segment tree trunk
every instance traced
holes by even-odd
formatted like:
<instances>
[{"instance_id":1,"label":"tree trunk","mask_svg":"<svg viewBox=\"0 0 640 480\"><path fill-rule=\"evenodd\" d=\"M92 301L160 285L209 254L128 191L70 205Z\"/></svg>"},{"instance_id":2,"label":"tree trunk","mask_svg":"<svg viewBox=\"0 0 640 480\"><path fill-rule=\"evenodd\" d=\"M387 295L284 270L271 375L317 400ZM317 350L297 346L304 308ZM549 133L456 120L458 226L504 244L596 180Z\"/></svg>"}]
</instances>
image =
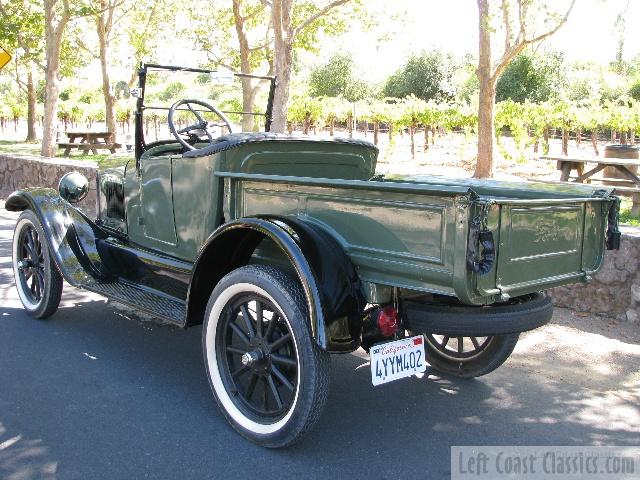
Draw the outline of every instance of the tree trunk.
<instances>
[{"instance_id":1,"label":"tree trunk","mask_svg":"<svg viewBox=\"0 0 640 480\"><path fill-rule=\"evenodd\" d=\"M273 104L273 121L271 130L279 133L284 131L286 124L286 116L290 90L291 72L293 53L294 32L291 19L293 0L273 0L271 3L272 23L274 39L274 71L277 78L277 86L274 97Z\"/></svg>"},{"instance_id":2,"label":"tree trunk","mask_svg":"<svg viewBox=\"0 0 640 480\"><path fill-rule=\"evenodd\" d=\"M43 135L41 154L47 157L55 156L56 140L56 127L59 85L60 52L63 33L70 16L68 7L64 6L62 12L57 19L56 6L57 0L44 0L45 18L45 49L46 57Z\"/></svg>"},{"instance_id":3,"label":"tree trunk","mask_svg":"<svg viewBox=\"0 0 640 480\"><path fill-rule=\"evenodd\" d=\"M413 125L412 124L409 128L410 139L411 147L411 155L412 159L415 159L415 139L414 137L415 129Z\"/></svg>"},{"instance_id":4,"label":"tree trunk","mask_svg":"<svg viewBox=\"0 0 640 480\"><path fill-rule=\"evenodd\" d=\"M109 37L112 25L113 7L110 7L97 16L96 20L99 45L99 55L102 78L102 87L105 106L105 122L107 131L116 133L117 128L115 114L115 98L111 91L110 80L108 68L109 63L108 58L110 42Z\"/></svg>"},{"instance_id":5,"label":"tree trunk","mask_svg":"<svg viewBox=\"0 0 640 480\"><path fill-rule=\"evenodd\" d=\"M330 121L330 128L329 132L331 137L333 137L335 132L335 118L332 118Z\"/></svg>"},{"instance_id":6,"label":"tree trunk","mask_svg":"<svg viewBox=\"0 0 640 480\"><path fill-rule=\"evenodd\" d=\"M549 138L550 136L549 127L545 127L543 130L543 154L546 155L549 153Z\"/></svg>"},{"instance_id":7,"label":"tree trunk","mask_svg":"<svg viewBox=\"0 0 640 480\"><path fill-rule=\"evenodd\" d=\"M474 176L478 178L489 178L493 176L495 141L495 126L494 117L495 95L495 86L496 80L492 75L493 70L491 52L491 33L489 28L490 20L488 0L477 0L479 15L479 57L477 75L479 82L478 132L478 147L477 162Z\"/></svg>"},{"instance_id":8,"label":"tree trunk","mask_svg":"<svg viewBox=\"0 0 640 480\"><path fill-rule=\"evenodd\" d=\"M377 145L378 145L379 139L379 121L378 123L377 121L373 123L373 130L374 144Z\"/></svg>"},{"instance_id":9,"label":"tree trunk","mask_svg":"<svg viewBox=\"0 0 640 480\"><path fill-rule=\"evenodd\" d=\"M26 142L33 142L37 140L35 127L36 119L36 93L33 78L33 73L31 69L29 69L27 80L27 133Z\"/></svg>"},{"instance_id":10,"label":"tree trunk","mask_svg":"<svg viewBox=\"0 0 640 480\"><path fill-rule=\"evenodd\" d=\"M480 82L478 121L478 152L476 169L474 176L478 178L490 178L493 176L495 143L495 121L494 116L495 94L495 82L487 75L481 73L479 68L478 74Z\"/></svg>"},{"instance_id":11,"label":"tree trunk","mask_svg":"<svg viewBox=\"0 0 640 480\"><path fill-rule=\"evenodd\" d=\"M251 51L248 38L244 28L246 18L241 16L241 0L233 0L233 9L235 28L239 44L240 62L240 69L241 73L248 74L252 74L250 56ZM257 86L253 86L252 78L242 77L241 79L243 102L243 112L253 112ZM241 126L243 132L252 132L254 119L252 115L242 115Z\"/></svg>"},{"instance_id":12,"label":"tree trunk","mask_svg":"<svg viewBox=\"0 0 640 480\"><path fill-rule=\"evenodd\" d=\"M591 134L591 138L593 149L594 147L595 155L598 156L599 156L598 144L597 142L598 140L597 131L598 130L594 129Z\"/></svg>"},{"instance_id":13,"label":"tree trunk","mask_svg":"<svg viewBox=\"0 0 640 480\"><path fill-rule=\"evenodd\" d=\"M626 145L627 143L627 134L626 130L622 130L620 134L620 142L622 145Z\"/></svg>"},{"instance_id":14,"label":"tree trunk","mask_svg":"<svg viewBox=\"0 0 640 480\"><path fill-rule=\"evenodd\" d=\"M310 121L310 114L308 111L305 115L304 121L303 124L303 133L304 135L308 135L311 122Z\"/></svg>"},{"instance_id":15,"label":"tree trunk","mask_svg":"<svg viewBox=\"0 0 640 480\"><path fill-rule=\"evenodd\" d=\"M564 156L568 156L569 133L568 129L564 128L562 130L562 155Z\"/></svg>"},{"instance_id":16,"label":"tree trunk","mask_svg":"<svg viewBox=\"0 0 640 480\"><path fill-rule=\"evenodd\" d=\"M429 132L431 127L428 125L426 125L424 129L424 141L425 139L424 146L424 151L427 152L429 148Z\"/></svg>"},{"instance_id":17,"label":"tree trunk","mask_svg":"<svg viewBox=\"0 0 640 480\"><path fill-rule=\"evenodd\" d=\"M285 53L276 54L275 61L275 70L277 78L277 86L274 97L273 104L273 119L271 131L279 133L283 132L286 124L287 108L289 97L292 58L292 49L290 45L281 45L279 48ZM276 52L278 51L278 47L276 47Z\"/></svg>"}]
</instances>

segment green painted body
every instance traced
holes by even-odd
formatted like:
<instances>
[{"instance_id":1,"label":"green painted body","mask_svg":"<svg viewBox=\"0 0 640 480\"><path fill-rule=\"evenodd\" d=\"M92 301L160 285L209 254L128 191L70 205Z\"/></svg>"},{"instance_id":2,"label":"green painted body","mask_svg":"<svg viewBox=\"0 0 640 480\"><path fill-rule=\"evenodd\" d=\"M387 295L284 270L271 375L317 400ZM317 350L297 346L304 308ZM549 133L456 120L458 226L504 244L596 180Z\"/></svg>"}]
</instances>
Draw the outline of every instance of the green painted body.
<instances>
[{"instance_id":1,"label":"green painted body","mask_svg":"<svg viewBox=\"0 0 640 480\"><path fill-rule=\"evenodd\" d=\"M372 145L295 139L242 144L218 153L188 158L175 151L175 145L162 145L148 149L137 163L134 158L120 157L100 173L101 204L99 216L104 225L128 235L133 244L193 263L207 237L224 222L242 217L268 215L301 217L324 228L339 242L355 266L369 302L389 298L391 287L456 296L466 304L488 304L562 284L588 280L602 264L609 206L615 200L610 191L587 186L561 186L416 176L391 176L381 180L368 180L374 175L377 150ZM480 276L466 265L470 222L487 204L486 228L492 232L498 257L487 274ZM104 193L113 188L104 183L124 178L125 217L110 215ZM263 262L269 262L271 252L267 245L258 254Z\"/></svg>"}]
</instances>

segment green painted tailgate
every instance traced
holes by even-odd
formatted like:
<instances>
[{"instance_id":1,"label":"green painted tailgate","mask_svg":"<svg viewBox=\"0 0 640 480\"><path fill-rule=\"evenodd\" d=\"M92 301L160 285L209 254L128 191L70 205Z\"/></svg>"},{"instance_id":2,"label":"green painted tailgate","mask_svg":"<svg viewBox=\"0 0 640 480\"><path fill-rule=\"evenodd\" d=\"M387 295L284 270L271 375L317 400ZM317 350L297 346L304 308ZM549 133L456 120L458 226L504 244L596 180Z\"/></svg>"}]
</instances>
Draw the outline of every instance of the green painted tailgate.
<instances>
[{"instance_id":1,"label":"green painted tailgate","mask_svg":"<svg viewBox=\"0 0 640 480\"><path fill-rule=\"evenodd\" d=\"M504 294L514 296L536 289L542 289L576 280L589 280L591 276L601 265L605 248L604 241L610 200L602 198L569 198L561 201L547 200L530 201L524 200L497 200L494 208L497 212L493 227L497 253L496 265L488 277L478 279L479 291L494 291L494 287Z\"/></svg>"}]
</instances>

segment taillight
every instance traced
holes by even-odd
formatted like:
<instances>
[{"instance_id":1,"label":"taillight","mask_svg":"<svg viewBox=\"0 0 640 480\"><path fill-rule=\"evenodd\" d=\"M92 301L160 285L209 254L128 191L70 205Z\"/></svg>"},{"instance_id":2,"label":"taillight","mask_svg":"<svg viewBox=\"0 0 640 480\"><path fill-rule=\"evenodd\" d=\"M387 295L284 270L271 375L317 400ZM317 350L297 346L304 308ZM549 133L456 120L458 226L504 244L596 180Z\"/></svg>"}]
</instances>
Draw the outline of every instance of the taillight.
<instances>
[{"instance_id":1,"label":"taillight","mask_svg":"<svg viewBox=\"0 0 640 480\"><path fill-rule=\"evenodd\" d=\"M382 335L386 337L390 337L394 335L397 331L399 323L398 313L396 309L391 306L385 306L380 312L377 319L377 324L378 328Z\"/></svg>"}]
</instances>

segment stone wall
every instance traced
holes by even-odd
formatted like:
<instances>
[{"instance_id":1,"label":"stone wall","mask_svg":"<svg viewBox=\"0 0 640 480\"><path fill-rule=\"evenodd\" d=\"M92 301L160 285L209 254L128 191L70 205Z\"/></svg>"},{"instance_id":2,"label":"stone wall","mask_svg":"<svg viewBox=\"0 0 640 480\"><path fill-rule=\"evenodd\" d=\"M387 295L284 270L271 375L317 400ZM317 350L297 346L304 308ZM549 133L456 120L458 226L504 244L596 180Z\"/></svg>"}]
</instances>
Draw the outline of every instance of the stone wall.
<instances>
[{"instance_id":1,"label":"stone wall","mask_svg":"<svg viewBox=\"0 0 640 480\"><path fill-rule=\"evenodd\" d=\"M48 158L36 156L0 153L0 194L4 198L17 189L29 187L49 187L57 190L59 180L66 172L77 171L86 176L89 181L90 191L86 198L78 204L83 210L96 211L96 186L97 164L94 162L55 158Z\"/></svg>"},{"instance_id":2,"label":"stone wall","mask_svg":"<svg viewBox=\"0 0 640 480\"><path fill-rule=\"evenodd\" d=\"M616 251L606 251L604 262L601 269L590 283L572 285L555 288L551 292L555 305L589 313L604 315L634 322L640 321L640 228L621 226L622 235L620 249Z\"/></svg>"}]
</instances>

